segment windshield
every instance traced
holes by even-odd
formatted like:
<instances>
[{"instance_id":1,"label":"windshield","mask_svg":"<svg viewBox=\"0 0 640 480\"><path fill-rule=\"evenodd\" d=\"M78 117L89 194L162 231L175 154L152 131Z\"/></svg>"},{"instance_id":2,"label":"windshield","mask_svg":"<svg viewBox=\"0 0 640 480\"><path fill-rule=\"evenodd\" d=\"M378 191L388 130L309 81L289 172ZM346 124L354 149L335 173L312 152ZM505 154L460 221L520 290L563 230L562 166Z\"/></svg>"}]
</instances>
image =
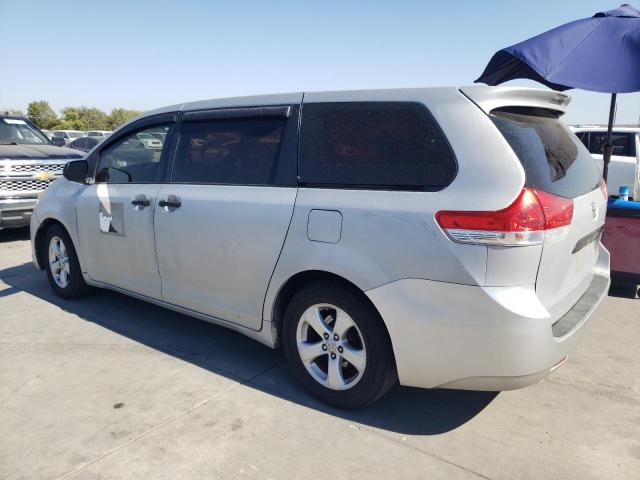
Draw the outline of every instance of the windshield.
<instances>
[{"instance_id":1,"label":"windshield","mask_svg":"<svg viewBox=\"0 0 640 480\"><path fill-rule=\"evenodd\" d=\"M145 133L140 133L137 135L139 139L146 139L155 140L155 138L149 134Z\"/></svg>"},{"instance_id":2,"label":"windshield","mask_svg":"<svg viewBox=\"0 0 640 480\"><path fill-rule=\"evenodd\" d=\"M80 138L84 136L84 132L78 131L69 131L68 134L70 138Z\"/></svg>"},{"instance_id":3,"label":"windshield","mask_svg":"<svg viewBox=\"0 0 640 480\"><path fill-rule=\"evenodd\" d=\"M49 140L33 125L29 122L22 119L0 118L0 144L7 145L15 144L48 145L50 144Z\"/></svg>"}]
</instances>

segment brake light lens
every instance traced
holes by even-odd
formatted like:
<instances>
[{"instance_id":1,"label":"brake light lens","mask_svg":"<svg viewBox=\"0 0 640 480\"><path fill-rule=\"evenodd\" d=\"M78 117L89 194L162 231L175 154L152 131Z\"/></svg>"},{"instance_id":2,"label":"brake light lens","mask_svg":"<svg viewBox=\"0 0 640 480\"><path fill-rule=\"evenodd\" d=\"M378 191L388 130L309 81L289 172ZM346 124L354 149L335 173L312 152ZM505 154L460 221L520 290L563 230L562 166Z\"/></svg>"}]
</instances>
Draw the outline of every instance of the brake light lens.
<instances>
[{"instance_id":1,"label":"brake light lens","mask_svg":"<svg viewBox=\"0 0 640 480\"><path fill-rule=\"evenodd\" d=\"M573 200L529 188L524 188L518 197L511 205L504 209L496 211L441 211L436 213L436 220L439 225L453 241L461 243L519 246L536 245L561 238L566 234L573 216Z\"/></svg>"}]
</instances>

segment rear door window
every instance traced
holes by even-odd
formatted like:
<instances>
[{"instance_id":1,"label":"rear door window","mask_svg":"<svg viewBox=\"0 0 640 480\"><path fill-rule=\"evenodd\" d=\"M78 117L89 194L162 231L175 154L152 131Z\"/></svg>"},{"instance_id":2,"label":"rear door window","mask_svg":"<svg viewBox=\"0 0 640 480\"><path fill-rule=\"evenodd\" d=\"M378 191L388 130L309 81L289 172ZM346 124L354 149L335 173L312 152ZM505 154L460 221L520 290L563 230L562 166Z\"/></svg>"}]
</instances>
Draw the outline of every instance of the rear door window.
<instances>
[{"instance_id":1,"label":"rear door window","mask_svg":"<svg viewBox=\"0 0 640 480\"><path fill-rule=\"evenodd\" d=\"M172 182L179 183L244 185L279 185L279 155L287 121L285 117L267 116L254 118L218 119L185 122L182 127L172 173Z\"/></svg>"},{"instance_id":2,"label":"rear door window","mask_svg":"<svg viewBox=\"0 0 640 480\"><path fill-rule=\"evenodd\" d=\"M518 157L525 171L527 186L568 198L573 198L587 193L596 188L600 179L600 173L593 158L583 144L557 117L556 113L549 110L524 107L511 107L492 111L490 117Z\"/></svg>"},{"instance_id":3,"label":"rear door window","mask_svg":"<svg viewBox=\"0 0 640 480\"><path fill-rule=\"evenodd\" d=\"M425 106L419 103L407 102L343 102L337 103L312 103L303 105L299 166L299 180L302 185L341 188L373 188L423 190L440 190L451 183L457 172L457 164L453 153L441 129Z\"/></svg>"}]
</instances>

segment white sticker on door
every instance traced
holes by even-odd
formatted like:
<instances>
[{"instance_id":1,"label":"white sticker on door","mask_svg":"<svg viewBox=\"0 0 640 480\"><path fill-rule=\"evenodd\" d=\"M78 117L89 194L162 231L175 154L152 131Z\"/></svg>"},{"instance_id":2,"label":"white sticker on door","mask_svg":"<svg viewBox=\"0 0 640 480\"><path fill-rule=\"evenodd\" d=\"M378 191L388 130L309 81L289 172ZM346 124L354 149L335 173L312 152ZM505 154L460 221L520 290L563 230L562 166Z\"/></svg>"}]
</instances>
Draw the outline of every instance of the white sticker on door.
<instances>
[{"instance_id":1,"label":"white sticker on door","mask_svg":"<svg viewBox=\"0 0 640 480\"><path fill-rule=\"evenodd\" d=\"M100 202L99 207L99 227L101 232L104 233L124 236L124 212L122 203L110 203L106 205Z\"/></svg>"}]
</instances>

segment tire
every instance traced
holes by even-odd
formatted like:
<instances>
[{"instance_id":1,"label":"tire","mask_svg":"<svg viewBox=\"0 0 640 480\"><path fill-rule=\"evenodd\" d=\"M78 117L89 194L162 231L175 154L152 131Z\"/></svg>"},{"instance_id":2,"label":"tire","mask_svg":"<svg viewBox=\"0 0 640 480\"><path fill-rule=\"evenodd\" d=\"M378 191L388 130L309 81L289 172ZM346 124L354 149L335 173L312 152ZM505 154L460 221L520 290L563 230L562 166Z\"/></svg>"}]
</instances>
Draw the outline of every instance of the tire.
<instances>
[{"instance_id":1,"label":"tire","mask_svg":"<svg viewBox=\"0 0 640 480\"><path fill-rule=\"evenodd\" d=\"M294 374L310 393L322 401L337 408L348 409L362 407L372 403L389 391L397 382L397 373L391 343L381 318L361 292L347 285L335 282L318 282L304 287L295 294L287 307L283 322L283 348L288 363Z\"/></svg>"},{"instance_id":2,"label":"tire","mask_svg":"<svg viewBox=\"0 0 640 480\"><path fill-rule=\"evenodd\" d=\"M48 279L55 293L59 296L66 299L71 299L80 297L86 294L90 291L90 287L85 283L76 252L71 239L65 229L60 224L53 224L47 231L45 235L45 241L42 247L41 257L44 261ZM58 245L58 251L56 254L54 244ZM58 261L54 261L57 257Z\"/></svg>"}]
</instances>

